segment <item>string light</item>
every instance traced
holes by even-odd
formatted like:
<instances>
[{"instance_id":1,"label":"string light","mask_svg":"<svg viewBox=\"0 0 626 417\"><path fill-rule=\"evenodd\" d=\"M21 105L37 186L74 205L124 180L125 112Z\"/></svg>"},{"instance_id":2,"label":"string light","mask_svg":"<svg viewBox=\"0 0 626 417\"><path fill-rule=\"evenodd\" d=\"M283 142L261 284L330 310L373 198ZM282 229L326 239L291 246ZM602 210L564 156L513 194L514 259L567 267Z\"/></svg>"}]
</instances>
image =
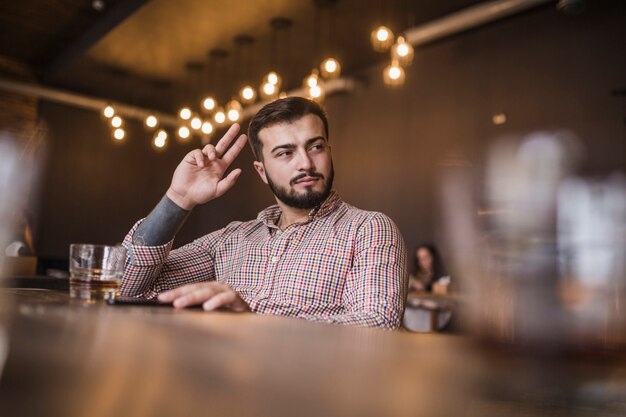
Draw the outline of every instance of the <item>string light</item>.
<instances>
[{"instance_id":1,"label":"string light","mask_svg":"<svg viewBox=\"0 0 626 417\"><path fill-rule=\"evenodd\" d=\"M202 125L202 121L198 116L194 116L191 120L190 123L191 128L195 130L199 130L200 129Z\"/></svg>"},{"instance_id":2,"label":"string light","mask_svg":"<svg viewBox=\"0 0 626 417\"><path fill-rule=\"evenodd\" d=\"M125 137L125 132L123 129L119 128L118 128L114 131L113 135L116 140L120 141L124 139Z\"/></svg>"},{"instance_id":3,"label":"string light","mask_svg":"<svg viewBox=\"0 0 626 417\"><path fill-rule=\"evenodd\" d=\"M158 120L154 115L150 115L146 117L145 121L145 125L149 128L155 128L158 124Z\"/></svg>"},{"instance_id":4,"label":"string light","mask_svg":"<svg viewBox=\"0 0 626 417\"><path fill-rule=\"evenodd\" d=\"M180 109L179 113L179 117L183 120L188 120L191 118L192 114L191 110L187 107L184 107Z\"/></svg>"},{"instance_id":5,"label":"string light","mask_svg":"<svg viewBox=\"0 0 626 417\"><path fill-rule=\"evenodd\" d=\"M222 125L226 120L226 114L225 114L223 109L222 108L218 108L215 113L214 116L214 121L215 121L217 125Z\"/></svg>"},{"instance_id":6,"label":"string light","mask_svg":"<svg viewBox=\"0 0 626 417\"><path fill-rule=\"evenodd\" d=\"M226 114L228 119L232 122L236 122L240 119L241 115L242 107L240 103L236 100L232 100L226 104Z\"/></svg>"},{"instance_id":7,"label":"string light","mask_svg":"<svg viewBox=\"0 0 626 417\"><path fill-rule=\"evenodd\" d=\"M265 99L271 99L275 97L278 91L278 89L276 85L269 82L265 82L262 86L261 91L262 97Z\"/></svg>"},{"instance_id":8,"label":"string light","mask_svg":"<svg viewBox=\"0 0 626 417\"><path fill-rule=\"evenodd\" d=\"M282 79L280 75L276 72L274 71L270 71L265 77L264 81L274 85L278 87L279 89L282 82Z\"/></svg>"},{"instance_id":9,"label":"string light","mask_svg":"<svg viewBox=\"0 0 626 417\"><path fill-rule=\"evenodd\" d=\"M318 78L314 85L308 85L308 97L318 102L322 102L325 97L325 84L323 80Z\"/></svg>"},{"instance_id":10,"label":"string light","mask_svg":"<svg viewBox=\"0 0 626 417\"><path fill-rule=\"evenodd\" d=\"M112 127L115 128L119 128L121 127L123 122L122 118L118 116L113 116L115 117L112 117L110 122Z\"/></svg>"},{"instance_id":11,"label":"string light","mask_svg":"<svg viewBox=\"0 0 626 417\"><path fill-rule=\"evenodd\" d=\"M189 128L185 126L181 126L177 131L178 138L185 139L189 138L190 134L190 132Z\"/></svg>"},{"instance_id":12,"label":"string light","mask_svg":"<svg viewBox=\"0 0 626 417\"><path fill-rule=\"evenodd\" d=\"M247 104L250 103L254 102L256 98L256 91L251 86L247 85L240 90L239 98L240 97L242 102Z\"/></svg>"},{"instance_id":13,"label":"string light","mask_svg":"<svg viewBox=\"0 0 626 417\"><path fill-rule=\"evenodd\" d=\"M152 141L153 147L157 150L163 150L167 144L167 140L168 136L166 131L162 129L160 129L160 130L156 132L153 138L153 143Z\"/></svg>"},{"instance_id":14,"label":"string light","mask_svg":"<svg viewBox=\"0 0 626 417\"><path fill-rule=\"evenodd\" d=\"M396 43L392 46L391 53L392 60L396 60L399 64L403 66L407 66L411 65L413 60L414 55L414 51L413 46L406 42L405 37L399 36Z\"/></svg>"},{"instance_id":15,"label":"string light","mask_svg":"<svg viewBox=\"0 0 626 417\"><path fill-rule=\"evenodd\" d=\"M202 125L201 129L203 134L210 135L212 132L213 134L213 126L209 121L205 121Z\"/></svg>"},{"instance_id":16,"label":"string light","mask_svg":"<svg viewBox=\"0 0 626 417\"><path fill-rule=\"evenodd\" d=\"M320 81L319 75L317 70L315 69L314 69L311 74L307 76L304 80L304 86L309 89L313 87L317 86Z\"/></svg>"},{"instance_id":17,"label":"string light","mask_svg":"<svg viewBox=\"0 0 626 417\"><path fill-rule=\"evenodd\" d=\"M335 58L329 57L322 62L321 67L321 73L324 78L331 79L338 78L341 73L341 66Z\"/></svg>"},{"instance_id":18,"label":"string light","mask_svg":"<svg viewBox=\"0 0 626 417\"><path fill-rule=\"evenodd\" d=\"M372 31L371 36L371 41L373 49L378 52L385 52L390 48L394 41L394 34L390 29L382 25Z\"/></svg>"},{"instance_id":19,"label":"string light","mask_svg":"<svg viewBox=\"0 0 626 417\"><path fill-rule=\"evenodd\" d=\"M114 116L115 112L114 108L110 105L107 105L103 110L103 116L107 118L111 118Z\"/></svg>"},{"instance_id":20,"label":"string light","mask_svg":"<svg viewBox=\"0 0 626 417\"><path fill-rule=\"evenodd\" d=\"M216 100L212 97L208 96L204 98L202 102L202 106L206 111L210 111L214 110L217 105L217 104Z\"/></svg>"}]
</instances>

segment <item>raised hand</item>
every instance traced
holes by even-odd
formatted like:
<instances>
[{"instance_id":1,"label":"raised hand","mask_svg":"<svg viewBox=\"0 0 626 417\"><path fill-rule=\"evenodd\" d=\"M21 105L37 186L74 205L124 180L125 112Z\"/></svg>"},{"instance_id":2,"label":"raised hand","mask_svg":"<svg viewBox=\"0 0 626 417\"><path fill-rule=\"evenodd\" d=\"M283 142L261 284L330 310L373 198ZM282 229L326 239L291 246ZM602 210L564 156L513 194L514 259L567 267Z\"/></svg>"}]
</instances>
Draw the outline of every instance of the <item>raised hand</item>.
<instances>
[{"instance_id":1,"label":"raised hand","mask_svg":"<svg viewBox=\"0 0 626 417\"><path fill-rule=\"evenodd\" d=\"M236 140L233 145L229 148L240 129L239 124L233 124L226 133L215 146L210 144L201 149L195 149L187 154L175 170L171 184L166 194L172 201L185 210L191 210L197 205L205 203L221 196L233 186L241 173L241 169L234 169L224 178L224 173L246 144L246 135L242 134Z\"/></svg>"}]
</instances>

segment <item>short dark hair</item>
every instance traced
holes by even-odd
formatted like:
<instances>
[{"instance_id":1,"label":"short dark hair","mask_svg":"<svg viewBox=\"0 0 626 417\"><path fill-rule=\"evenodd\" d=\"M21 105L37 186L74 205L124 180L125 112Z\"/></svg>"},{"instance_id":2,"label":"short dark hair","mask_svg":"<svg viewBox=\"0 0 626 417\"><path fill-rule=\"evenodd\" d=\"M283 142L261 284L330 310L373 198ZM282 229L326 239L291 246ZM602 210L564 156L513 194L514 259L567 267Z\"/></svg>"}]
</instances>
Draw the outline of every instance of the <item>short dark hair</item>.
<instances>
[{"instance_id":1,"label":"short dark hair","mask_svg":"<svg viewBox=\"0 0 626 417\"><path fill-rule=\"evenodd\" d=\"M318 103L306 98L294 96L276 100L266 105L259 111L255 115L250 122L248 130L248 134L249 142L255 157L258 161L262 161L262 144L258 136L259 132L264 128L277 124L284 123L291 123L309 114L316 115L322 120L327 140L329 131L327 118L324 111Z\"/></svg>"}]
</instances>

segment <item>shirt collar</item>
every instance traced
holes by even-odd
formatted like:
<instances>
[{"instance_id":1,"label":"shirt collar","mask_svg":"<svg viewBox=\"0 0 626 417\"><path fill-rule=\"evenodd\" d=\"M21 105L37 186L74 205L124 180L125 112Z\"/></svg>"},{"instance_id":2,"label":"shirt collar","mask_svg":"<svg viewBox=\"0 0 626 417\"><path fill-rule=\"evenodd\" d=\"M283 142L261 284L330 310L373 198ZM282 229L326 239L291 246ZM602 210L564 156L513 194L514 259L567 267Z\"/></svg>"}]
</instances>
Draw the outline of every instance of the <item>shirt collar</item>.
<instances>
[{"instance_id":1,"label":"shirt collar","mask_svg":"<svg viewBox=\"0 0 626 417\"><path fill-rule=\"evenodd\" d=\"M317 207L312 209L308 214L309 219L305 224L315 219L324 217L335 211L342 202L341 198L339 196L335 191L332 191L323 203ZM263 210L258 214L257 219L263 222L267 227L276 227L276 224L282 212L281 211L278 205L273 205Z\"/></svg>"}]
</instances>

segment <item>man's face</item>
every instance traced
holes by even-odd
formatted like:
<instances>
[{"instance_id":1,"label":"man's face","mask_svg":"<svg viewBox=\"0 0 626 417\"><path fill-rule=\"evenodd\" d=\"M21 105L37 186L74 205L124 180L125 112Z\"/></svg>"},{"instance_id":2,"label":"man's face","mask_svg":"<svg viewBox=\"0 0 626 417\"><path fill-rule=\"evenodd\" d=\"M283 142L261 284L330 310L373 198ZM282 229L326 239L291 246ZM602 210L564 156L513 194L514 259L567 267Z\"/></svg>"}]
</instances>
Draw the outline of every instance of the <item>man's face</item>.
<instances>
[{"instance_id":1,"label":"man's face","mask_svg":"<svg viewBox=\"0 0 626 417\"><path fill-rule=\"evenodd\" d=\"M324 201L331 191L334 174L330 149L325 133L323 122L315 115L309 114L291 123L283 123L274 125L261 129L258 136L262 144L263 162L255 161L254 165L262 180L269 185L276 197L285 204L294 208L311 209L317 206Z\"/></svg>"}]
</instances>

